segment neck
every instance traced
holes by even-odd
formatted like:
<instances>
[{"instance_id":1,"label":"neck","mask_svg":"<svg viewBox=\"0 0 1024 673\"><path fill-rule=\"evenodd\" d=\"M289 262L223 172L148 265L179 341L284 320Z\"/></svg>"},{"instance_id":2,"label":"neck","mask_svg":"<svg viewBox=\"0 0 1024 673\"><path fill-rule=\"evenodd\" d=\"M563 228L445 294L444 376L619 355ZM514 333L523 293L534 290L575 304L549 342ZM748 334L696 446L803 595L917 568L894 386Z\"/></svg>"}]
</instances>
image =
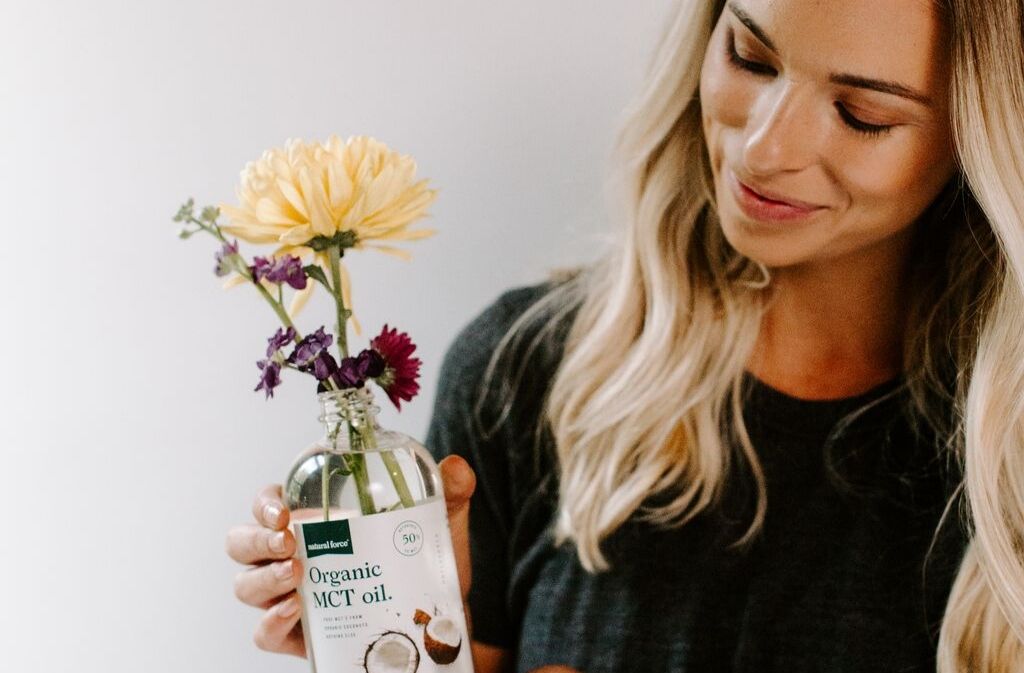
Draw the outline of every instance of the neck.
<instances>
[{"instance_id":1,"label":"neck","mask_svg":"<svg viewBox=\"0 0 1024 673\"><path fill-rule=\"evenodd\" d=\"M901 371L907 297L905 289L910 233L909 229L882 241L873 249L830 260L773 269L773 294L747 369L760 380L792 396L807 399L830 399L857 395L898 376Z\"/></svg>"}]
</instances>

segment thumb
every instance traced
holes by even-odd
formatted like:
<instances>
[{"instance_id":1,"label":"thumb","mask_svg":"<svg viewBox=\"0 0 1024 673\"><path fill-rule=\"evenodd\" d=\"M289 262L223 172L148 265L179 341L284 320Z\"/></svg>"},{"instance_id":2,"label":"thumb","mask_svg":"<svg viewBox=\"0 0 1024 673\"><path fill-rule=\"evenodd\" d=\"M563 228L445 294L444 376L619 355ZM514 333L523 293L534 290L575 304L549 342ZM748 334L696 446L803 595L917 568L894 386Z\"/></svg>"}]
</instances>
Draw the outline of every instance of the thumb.
<instances>
[{"instance_id":1,"label":"thumb","mask_svg":"<svg viewBox=\"0 0 1024 673\"><path fill-rule=\"evenodd\" d=\"M456 455L450 455L439 463L448 513L448 518L459 578L462 597L465 601L471 582L471 570L469 536L469 510L470 498L476 487L476 478L472 469L464 459Z\"/></svg>"}]
</instances>

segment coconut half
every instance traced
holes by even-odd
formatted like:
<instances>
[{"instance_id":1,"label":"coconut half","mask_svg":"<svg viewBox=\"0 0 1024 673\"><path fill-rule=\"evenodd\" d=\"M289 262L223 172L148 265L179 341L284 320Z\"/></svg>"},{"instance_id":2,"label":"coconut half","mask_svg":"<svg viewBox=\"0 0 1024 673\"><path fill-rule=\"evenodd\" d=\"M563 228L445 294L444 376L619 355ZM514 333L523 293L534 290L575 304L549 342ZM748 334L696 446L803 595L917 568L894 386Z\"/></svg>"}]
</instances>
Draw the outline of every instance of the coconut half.
<instances>
[{"instance_id":1,"label":"coconut half","mask_svg":"<svg viewBox=\"0 0 1024 673\"><path fill-rule=\"evenodd\" d=\"M380 635L366 650L363 663L366 673L415 673L419 665L420 659L420 654L413 640L405 633L394 631L387 631Z\"/></svg>"},{"instance_id":2,"label":"coconut half","mask_svg":"<svg viewBox=\"0 0 1024 673\"><path fill-rule=\"evenodd\" d=\"M462 638L460 631L452 619L445 616L437 616L432 618L425 624L424 633L424 648L432 660L438 664L445 665L454 662L458 656L461 648Z\"/></svg>"}]
</instances>

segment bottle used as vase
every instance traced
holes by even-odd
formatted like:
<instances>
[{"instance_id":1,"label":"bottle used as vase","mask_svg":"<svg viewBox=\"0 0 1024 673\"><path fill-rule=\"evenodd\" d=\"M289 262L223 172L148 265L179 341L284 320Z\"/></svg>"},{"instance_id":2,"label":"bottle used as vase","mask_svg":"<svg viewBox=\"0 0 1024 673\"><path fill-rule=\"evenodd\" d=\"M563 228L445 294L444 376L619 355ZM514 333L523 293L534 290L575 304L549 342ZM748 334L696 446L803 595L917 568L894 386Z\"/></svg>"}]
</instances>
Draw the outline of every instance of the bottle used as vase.
<instances>
[{"instance_id":1,"label":"bottle used as vase","mask_svg":"<svg viewBox=\"0 0 1024 673\"><path fill-rule=\"evenodd\" d=\"M283 486L304 575L299 590L307 655L313 673L472 673L472 660L439 469L428 450L407 435L380 428L371 392L364 387L318 394L325 434L297 457Z\"/></svg>"}]
</instances>

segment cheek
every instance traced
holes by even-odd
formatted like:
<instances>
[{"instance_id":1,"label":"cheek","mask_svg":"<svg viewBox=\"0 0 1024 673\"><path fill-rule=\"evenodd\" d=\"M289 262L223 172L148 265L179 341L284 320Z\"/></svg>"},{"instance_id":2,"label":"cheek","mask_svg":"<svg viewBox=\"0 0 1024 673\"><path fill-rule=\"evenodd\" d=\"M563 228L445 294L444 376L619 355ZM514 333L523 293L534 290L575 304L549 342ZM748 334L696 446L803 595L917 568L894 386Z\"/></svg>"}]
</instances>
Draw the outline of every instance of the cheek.
<instances>
[{"instance_id":1,"label":"cheek","mask_svg":"<svg viewBox=\"0 0 1024 673\"><path fill-rule=\"evenodd\" d=\"M742 129L745 125L750 109L754 102L756 93L753 86L743 80L725 60L724 54L719 54L718 40L713 40L706 55L700 82L700 97L706 133L716 126Z\"/></svg>"},{"instance_id":2,"label":"cheek","mask_svg":"<svg viewBox=\"0 0 1024 673\"><path fill-rule=\"evenodd\" d=\"M845 170L849 192L855 205L859 203L860 209L874 212L884 221L890 222L896 227L904 226L912 222L936 196L953 172L952 158L937 160L933 144L926 142L916 142L910 145L894 146L881 151L856 153L859 159L846 163Z\"/></svg>"}]
</instances>

